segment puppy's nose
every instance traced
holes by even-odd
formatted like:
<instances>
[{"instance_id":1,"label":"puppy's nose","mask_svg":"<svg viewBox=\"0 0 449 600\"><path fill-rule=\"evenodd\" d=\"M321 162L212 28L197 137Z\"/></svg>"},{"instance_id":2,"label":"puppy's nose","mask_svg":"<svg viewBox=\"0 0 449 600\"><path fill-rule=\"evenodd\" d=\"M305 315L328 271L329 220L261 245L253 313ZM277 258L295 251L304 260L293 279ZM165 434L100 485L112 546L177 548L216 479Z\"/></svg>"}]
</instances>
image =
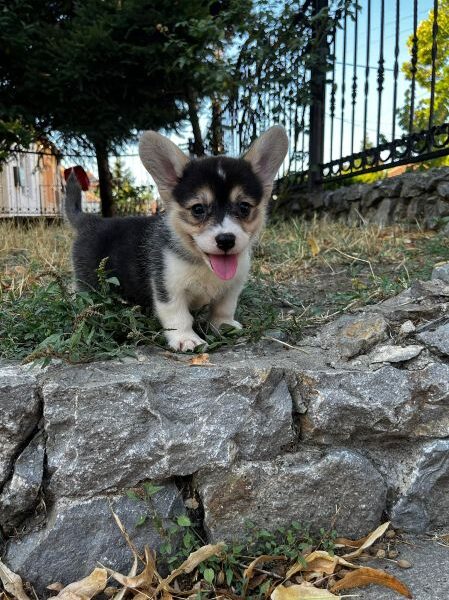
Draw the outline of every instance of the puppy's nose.
<instances>
[{"instance_id":1,"label":"puppy's nose","mask_svg":"<svg viewBox=\"0 0 449 600\"><path fill-rule=\"evenodd\" d=\"M221 233L216 236L215 240L218 248L224 251L228 251L234 247L236 238L234 234L230 233Z\"/></svg>"}]
</instances>

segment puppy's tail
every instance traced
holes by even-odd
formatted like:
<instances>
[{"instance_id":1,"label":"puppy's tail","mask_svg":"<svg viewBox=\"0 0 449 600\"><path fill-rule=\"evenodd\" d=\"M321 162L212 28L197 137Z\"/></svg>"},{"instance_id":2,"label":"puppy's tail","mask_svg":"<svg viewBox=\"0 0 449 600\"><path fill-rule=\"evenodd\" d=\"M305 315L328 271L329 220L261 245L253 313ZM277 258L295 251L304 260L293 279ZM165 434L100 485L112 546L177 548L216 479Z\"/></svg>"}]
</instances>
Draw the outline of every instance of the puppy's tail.
<instances>
[{"instance_id":1,"label":"puppy's tail","mask_svg":"<svg viewBox=\"0 0 449 600\"><path fill-rule=\"evenodd\" d=\"M77 227L78 224L82 215L82 199L81 188L73 170L67 180L66 188L65 205L64 205L66 217L73 227Z\"/></svg>"}]
</instances>

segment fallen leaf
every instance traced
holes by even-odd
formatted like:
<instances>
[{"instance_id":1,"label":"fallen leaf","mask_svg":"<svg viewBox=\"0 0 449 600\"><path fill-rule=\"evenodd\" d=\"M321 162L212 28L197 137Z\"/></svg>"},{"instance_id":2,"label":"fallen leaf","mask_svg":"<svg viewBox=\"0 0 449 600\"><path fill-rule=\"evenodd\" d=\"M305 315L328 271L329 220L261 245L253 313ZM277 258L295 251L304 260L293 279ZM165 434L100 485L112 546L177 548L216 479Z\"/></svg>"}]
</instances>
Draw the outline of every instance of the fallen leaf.
<instances>
[{"instance_id":1,"label":"fallen leaf","mask_svg":"<svg viewBox=\"0 0 449 600\"><path fill-rule=\"evenodd\" d=\"M101 592L105 589L107 582L107 572L105 568L96 568L90 575L78 581L72 583L63 588L54 599L61 600L88 600Z\"/></svg>"},{"instance_id":2,"label":"fallen leaf","mask_svg":"<svg viewBox=\"0 0 449 600\"><path fill-rule=\"evenodd\" d=\"M311 236L307 237L307 242L309 246L311 251L312 257L314 257L318 255L320 251L320 248L315 238Z\"/></svg>"},{"instance_id":3,"label":"fallen leaf","mask_svg":"<svg viewBox=\"0 0 449 600\"><path fill-rule=\"evenodd\" d=\"M132 577L136 575L137 571L138 563L138 558L135 554L134 556L133 565L132 565L130 570L128 574L128 577ZM128 589L127 587L122 587L114 596L111 600L122 600L126 593L127 593Z\"/></svg>"},{"instance_id":4,"label":"fallen leaf","mask_svg":"<svg viewBox=\"0 0 449 600\"><path fill-rule=\"evenodd\" d=\"M0 560L0 578L2 582L4 588L7 593L10 594L19 600L30 600L29 596L25 592L23 588L23 583L21 577L12 571Z\"/></svg>"},{"instance_id":5,"label":"fallen leaf","mask_svg":"<svg viewBox=\"0 0 449 600\"><path fill-rule=\"evenodd\" d=\"M371 584L381 585L389 588L411 599L412 595L408 587L395 577L381 570L368 567L364 567L351 572L346 575L331 588L331 592L337 592L344 589L350 589L356 587L362 587Z\"/></svg>"},{"instance_id":6,"label":"fallen leaf","mask_svg":"<svg viewBox=\"0 0 449 600\"><path fill-rule=\"evenodd\" d=\"M329 600L338 598L340 597L333 594L326 589L318 588L307 582L304 582L299 585L295 584L289 587L286 587L281 584L275 588L271 595L271 600Z\"/></svg>"},{"instance_id":7,"label":"fallen leaf","mask_svg":"<svg viewBox=\"0 0 449 600\"><path fill-rule=\"evenodd\" d=\"M108 574L126 588L146 590L149 590L152 586L156 570L154 557L147 545L145 548L145 566L142 572L137 575L137 557L134 558L134 563L130 575L126 576L107 568ZM121 600L121 598L114 598L114 600ZM120 590L118 596L122 590Z\"/></svg>"},{"instance_id":8,"label":"fallen leaf","mask_svg":"<svg viewBox=\"0 0 449 600\"><path fill-rule=\"evenodd\" d=\"M274 561L279 560L286 560L286 556L272 555L260 555L252 561L248 567L244 570L243 575L244 578L250 579L253 575L254 568L258 565L262 563Z\"/></svg>"},{"instance_id":9,"label":"fallen leaf","mask_svg":"<svg viewBox=\"0 0 449 600\"><path fill-rule=\"evenodd\" d=\"M170 591L169 584L181 574L190 573L202 562L213 556L220 556L222 553L225 545L223 541L214 545L210 544L206 545L191 553L185 561L176 569L169 574L165 579L161 580L158 586L154 592L153 597L156 597L158 593L162 590Z\"/></svg>"},{"instance_id":10,"label":"fallen leaf","mask_svg":"<svg viewBox=\"0 0 449 600\"><path fill-rule=\"evenodd\" d=\"M335 556L331 556L327 551L314 551L304 557L304 562L296 562L287 572L285 578L289 579L298 572L309 571L328 574L333 574L337 565L346 566L352 568L358 568L357 566L348 562L341 557Z\"/></svg>"},{"instance_id":11,"label":"fallen leaf","mask_svg":"<svg viewBox=\"0 0 449 600\"><path fill-rule=\"evenodd\" d=\"M336 547L343 547L358 548L364 544L367 540L369 536L366 536L362 538L357 540L353 540L346 538L342 537L336 538L334 543Z\"/></svg>"},{"instance_id":12,"label":"fallen leaf","mask_svg":"<svg viewBox=\"0 0 449 600\"><path fill-rule=\"evenodd\" d=\"M143 557L139 553L126 530L117 514L113 511L111 503L110 505L110 509L114 519L116 523L124 538L132 552L134 557L136 557L143 562Z\"/></svg>"},{"instance_id":13,"label":"fallen leaf","mask_svg":"<svg viewBox=\"0 0 449 600\"><path fill-rule=\"evenodd\" d=\"M372 533L368 535L366 539L359 548L352 552L347 554L343 555L343 558L353 558L361 555L365 549L369 548L375 541L384 535L390 524L390 522L386 522L378 527Z\"/></svg>"},{"instance_id":14,"label":"fallen leaf","mask_svg":"<svg viewBox=\"0 0 449 600\"><path fill-rule=\"evenodd\" d=\"M189 362L190 366L201 366L209 363L209 354L207 353L202 353L192 357L188 362Z\"/></svg>"},{"instance_id":15,"label":"fallen leaf","mask_svg":"<svg viewBox=\"0 0 449 600\"><path fill-rule=\"evenodd\" d=\"M60 582L54 582L45 588L51 591L57 591L57 592L61 591L64 587L64 585Z\"/></svg>"},{"instance_id":16,"label":"fallen leaf","mask_svg":"<svg viewBox=\"0 0 449 600\"><path fill-rule=\"evenodd\" d=\"M244 570L243 575L245 581L242 592L242 596L245 597L251 580L253 576L254 569L260 564L273 561L280 560L286 560L286 556L272 555L260 555L251 562L248 567Z\"/></svg>"}]
</instances>

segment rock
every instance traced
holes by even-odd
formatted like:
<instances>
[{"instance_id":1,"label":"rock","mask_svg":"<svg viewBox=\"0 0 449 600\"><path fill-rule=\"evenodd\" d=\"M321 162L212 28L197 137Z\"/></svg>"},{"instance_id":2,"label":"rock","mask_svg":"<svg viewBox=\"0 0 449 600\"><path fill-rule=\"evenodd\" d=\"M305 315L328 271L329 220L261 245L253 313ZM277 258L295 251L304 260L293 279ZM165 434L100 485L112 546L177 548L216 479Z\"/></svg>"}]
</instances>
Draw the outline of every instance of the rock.
<instances>
[{"instance_id":1,"label":"rock","mask_svg":"<svg viewBox=\"0 0 449 600\"><path fill-rule=\"evenodd\" d=\"M47 465L50 478L49 491L56 496L87 496L136 484L143 479L161 479L192 474L202 467L213 465L229 465L237 455L243 458L269 458L277 455L283 446L293 441L292 420L292 400L281 370L242 367L230 368L215 366L193 367L154 356L150 365L144 364L120 365L109 363L67 368L48 378L43 388L45 429L47 436Z\"/></svg>"},{"instance_id":2,"label":"rock","mask_svg":"<svg viewBox=\"0 0 449 600\"><path fill-rule=\"evenodd\" d=\"M447 323L438 327L433 331L425 331L421 333L416 336L418 340L422 342L431 348L446 356L449 356L449 323Z\"/></svg>"},{"instance_id":3,"label":"rock","mask_svg":"<svg viewBox=\"0 0 449 600\"><path fill-rule=\"evenodd\" d=\"M446 283L447 284L449 284L449 262L445 262L447 263L442 263L435 266L432 272L431 279L434 280L438 279Z\"/></svg>"},{"instance_id":4,"label":"rock","mask_svg":"<svg viewBox=\"0 0 449 600\"><path fill-rule=\"evenodd\" d=\"M387 346L379 346L370 354L369 359L371 363L378 363L385 362L396 363L410 360L418 356L423 349L423 346L417 345L409 345L404 347L398 346Z\"/></svg>"},{"instance_id":5,"label":"rock","mask_svg":"<svg viewBox=\"0 0 449 600\"><path fill-rule=\"evenodd\" d=\"M42 406L37 391L36 379L31 369L16 365L10 365L0 368L0 489L11 473L13 461L20 452L29 437L37 427L41 416Z\"/></svg>"},{"instance_id":6,"label":"rock","mask_svg":"<svg viewBox=\"0 0 449 600\"><path fill-rule=\"evenodd\" d=\"M363 184L354 184L344 188L344 195L346 199L351 202L356 201L361 199L365 188L367 187Z\"/></svg>"},{"instance_id":7,"label":"rock","mask_svg":"<svg viewBox=\"0 0 449 600\"><path fill-rule=\"evenodd\" d=\"M399 332L400 336L404 337L412 333L417 329L411 320L406 320L400 327Z\"/></svg>"},{"instance_id":8,"label":"rock","mask_svg":"<svg viewBox=\"0 0 449 600\"><path fill-rule=\"evenodd\" d=\"M384 198L380 203L373 218L372 218L371 222L381 227L384 227L390 224L392 220L391 215L396 205L397 199L393 198Z\"/></svg>"},{"instance_id":9,"label":"rock","mask_svg":"<svg viewBox=\"0 0 449 600\"><path fill-rule=\"evenodd\" d=\"M162 540L157 526L154 520L153 511L162 519L166 519L182 512L182 503L178 489L172 484L168 484L153 496L151 507L143 501L137 501L122 495L75 501L62 500L56 503L49 512L45 529L34 533L21 540L14 539L10 542L4 562L25 580L32 582L38 593L44 596L46 586L54 582L60 582L65 585L86 576L100 563L105 566L126 574L133 563L133 556L123 536L114 520L111 509L116 513L137 548L142 551L145 544L154 550L158 549ZM143 515L148 517L144 524L137 525Z\"/></svg>"},{"instance_id":10,"label":"rock","mask_svg":"<svg viewBox=\"0 0 449 600\"><path fill-rule=\"evenodd\" d=\"M412 420L415 415L415 407L411 401L412 395L412 386L408 373L389 366L373 372L355 371L351 372L335 371L305 372L300 379L301 396L308 406L307 413L299 418L303 440L329 444L339 440L358 440L375 439L380 437L400 435L410 432L413 426Z\"/></svg>"},{"instance_id":11,"label":"rock","mask_svg":"<svg viewBox=\"0 0 449 600\"><path fill-rule=\"evenodd\" d=\"M449 182L447 181L441 181L437 186L436 190L439 196L440 196L444 199L445 199L449 200Z\"/></svg>"},{"instance_id":12,"label":"rock","mask_svg":"<svg viewBox=\"0 0 449 600\"><path fill-rule=\"evenodd\" d=\"M307 412L299 417L302 439L307 442L334 444L344 441L384 440L402 438L415 439L429 437L447 436L449 431L449 366L438 363L431 363L426 367L417 371L405 371L389 366L383 367L374 372L358 371L306 371L298 376L298 389L301 400L307 407Z\"/></svg>"},{"instance_id":13,"label":"rock","mask_svg":"<svg viewBox=\"0 0 449 600\"><path fill-rule=\"evenodd\" d=\"M394 505L391 512L393 526L412 532L423 532L440 527L446 527L448 523L449 505L449 440L435 440L427 444L423 449L416 465L411 473L408 488Z\"/></svg>"},{"instance_id":14,"label":"rock","mask_svg":"<svg viewBox=\"0 0 449 600\"><path fill-rule=\"evenodd\" d=\"M200 473L196 480L205 511L205 525L212 540L231 539L241 539L246 520L251 520L257 527L273 530L279 526L290 525L294 520L310 526L316 531L322 527L346 532L351 536L360 536L379 524L386 497L386 486L381 476L369 461L358 453L345 450L334 450L327 453L303 448L299 453L286 455L273 461L239 462L226 471L222 469Z\"/></svg>"},{"instance_id":15,"label":"rock","mask_svg":"<svg viewBox=\"0 0 449 600\"><path fill-rule=\"evenodd\" d=\"M319 335L321 348L335 350L341 358L347 359L370 350L375 344L383 340L387 337L387 329L388 325L383 316L374 314L363 314L354 316L345 315L341 317L323 328Z\"/></svg>"},{"instance_id":16,"label":"rock","mask_svg":"<svg viewBox=\"0 0 449 600\"><path fill-rule=\"evenodd\" d=\"M4 487L0 497L0 525L3 529L5 533L12 533L13 529L18 527L27 515L35 506L42 482L44 461L44 445L41 433L33 439L30 443L23 451L14 464L14 471L11 479Z\"/></svg>"},{"instance_id":17,"label":"rock","mask_svg":"<svg viewBox=\"0 0 449 600\"><path fill-rule=\"evenodd\" d=\"M404 175L403 179L403 183L400 195L405 198L420 196L426 191L427 184L423 176L420 174L413 173Z\"/></svg>"}]
</instances>

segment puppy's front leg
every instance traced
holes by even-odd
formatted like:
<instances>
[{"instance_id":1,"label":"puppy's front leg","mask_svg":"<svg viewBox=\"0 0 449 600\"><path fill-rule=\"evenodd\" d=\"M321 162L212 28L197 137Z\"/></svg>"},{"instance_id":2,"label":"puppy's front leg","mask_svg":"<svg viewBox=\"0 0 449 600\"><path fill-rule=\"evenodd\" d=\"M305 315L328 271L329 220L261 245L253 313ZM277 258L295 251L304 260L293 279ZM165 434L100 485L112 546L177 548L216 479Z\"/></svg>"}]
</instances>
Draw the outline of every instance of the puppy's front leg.
<instances>
[{"instance_id":1,"label":"puppy's front leg","mask_svg":"<svg viewBox=\"0 0 449 600\"><path fill-rule=\"evenodd\" d=\"M165 336L169 346L177 351L192 351L195 347L207 343L197 335L192 329L193 318L188 308L187 300L184 295L181 295L167 302L155 301L155 311L165 331Z\"/></svg>"},{"instance_id":2,"label":"puppy's front leg","mask_svg":"<svg viewBox=\"0 0 449 600\"><path fill-rule=\"evenodd\" d=\"M221 325L226 324L238 329L242 329L242 325L234 319L236 309L239 296L244 286L244 282L240 282L226 290L225 294L211 304L210 315L210 323L213 329L219 331Z\"/></svg>"}]
</instances>

